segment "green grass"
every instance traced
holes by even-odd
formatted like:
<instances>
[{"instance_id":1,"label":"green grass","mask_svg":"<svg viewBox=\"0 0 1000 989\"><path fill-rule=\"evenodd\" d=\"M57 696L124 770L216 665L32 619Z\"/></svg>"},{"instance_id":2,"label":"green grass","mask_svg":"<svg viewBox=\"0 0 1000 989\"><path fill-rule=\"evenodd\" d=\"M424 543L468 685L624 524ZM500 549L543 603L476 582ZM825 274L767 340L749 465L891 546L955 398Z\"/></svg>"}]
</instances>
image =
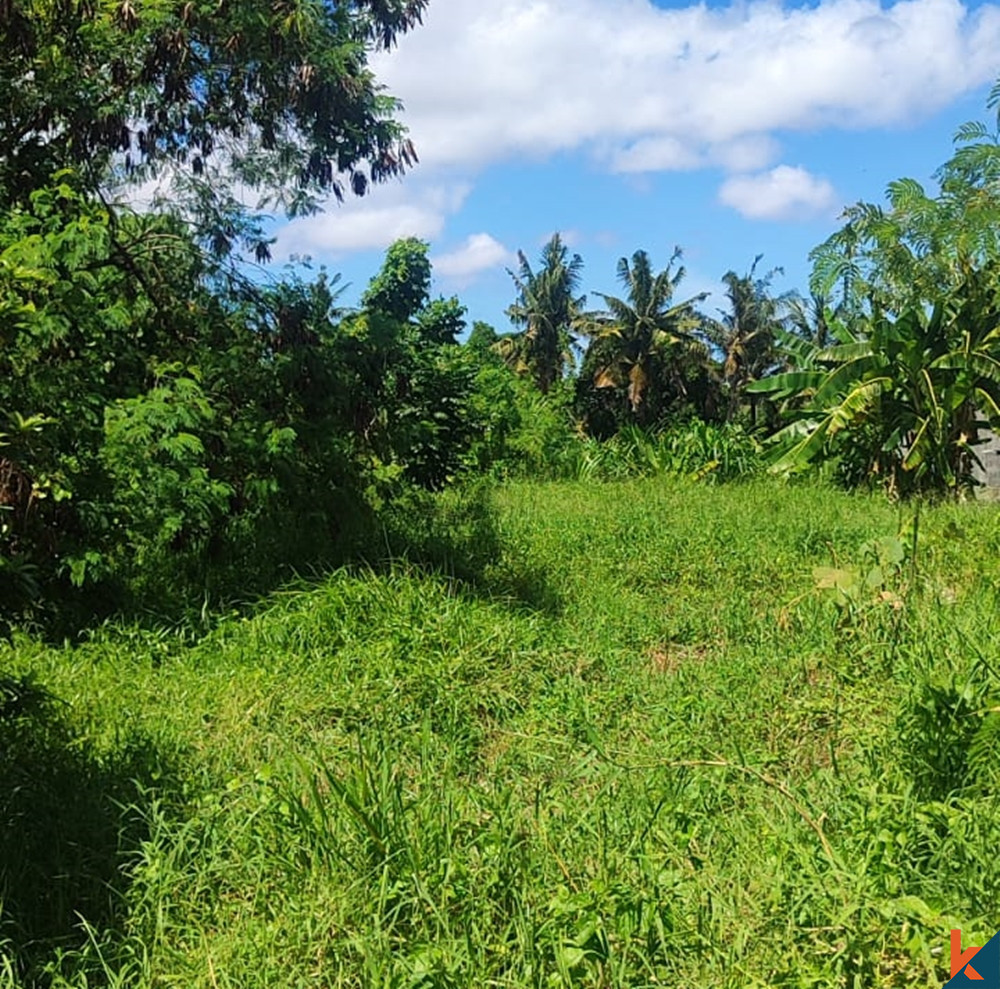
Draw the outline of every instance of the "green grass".
<instances>
[{"instance_id":1,"label":"green grass","mask_svg":"<svg viewBox=\"0 0 1000 989\"><path fill-rule=\"evenodd\" d=\"M513 484L494 493L495 513L464 513L456 495L443 499L447 538L414 512L399 521L436 572L402 561L376 572L343 572L272 596L251 614L227 617L203 638L104 627L79 646L57 649L23 638L0 651L0 672L33 679L31 702L0 719L0 986L423 986L901 986L945 981L949 927L962 926L966 943L982 944L1000 925L996 697L1000 529L995 505L925 507L913 542L911 510L824 489L757 483L712 487L661 479L610 484ZM898 558L861 589L817 588L816 566L871 575L867 541L900 534Z\"/></svg>"}]
</instances>

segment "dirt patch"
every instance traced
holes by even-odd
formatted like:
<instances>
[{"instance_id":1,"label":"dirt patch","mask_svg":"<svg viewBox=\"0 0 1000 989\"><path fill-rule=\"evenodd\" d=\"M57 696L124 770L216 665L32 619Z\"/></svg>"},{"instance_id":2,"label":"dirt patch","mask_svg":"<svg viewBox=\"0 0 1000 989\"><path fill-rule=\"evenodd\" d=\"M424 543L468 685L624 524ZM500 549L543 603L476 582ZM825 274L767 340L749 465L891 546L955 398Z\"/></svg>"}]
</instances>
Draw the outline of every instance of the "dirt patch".
<instances>
[{"instance_id":1,"label":"dirt patch","mask_svg":"<svg viewBox=\"0 0 1000 989\"><path fill-rule=\"evenodd\" d=\"M669 642L659 644L651 649L648 653L651 668L655 674L668 675L677 673L683 666L703 663L707 658L711 650L711 646L706 644L689 645Z\"/></svg>"}]
</instances>

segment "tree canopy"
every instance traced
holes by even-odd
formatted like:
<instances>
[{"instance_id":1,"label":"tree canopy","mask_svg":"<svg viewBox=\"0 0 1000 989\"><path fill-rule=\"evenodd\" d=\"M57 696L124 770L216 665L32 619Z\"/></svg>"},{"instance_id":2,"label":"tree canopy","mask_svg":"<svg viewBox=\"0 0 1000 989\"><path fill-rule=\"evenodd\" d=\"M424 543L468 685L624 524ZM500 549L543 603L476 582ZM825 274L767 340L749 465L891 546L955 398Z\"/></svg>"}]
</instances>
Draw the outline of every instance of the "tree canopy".
<instances>
[{"instance_id":1,"label":"tree canopy","mask_svg":"<svg viewBox=\"0 0 1000 989\"><path fill-rule=\"evenodd\" d=\"M145 174L171 166L200 173L213 164L219 173L282 197L293 210L308 206L308 190L363 193L369 184L399 174L417 160L415 150L394 116L401 106L379 86L367 64L370 51L386 47L419 22L428 0L239 0L82 0L68 3L45 0L10 0L0 5L0 196L18 201L60 167L79 168L92 189L116 174Z\"/></svg>"},{"instance_id":2,"label":"tree canopy","mask_svg":"<svg viewBox=\"0 0 1000 989\"><path fill-rule=\"evenodd\" d=\"M684 266L674 267L681 257L681 250L676 247L665 270L654 274L648 253L643 250L636 251L631 259L620 258L617 269L619 280L628 293L626 299L600 293L607 310L588 314L581 322L582 329L596 344L597 359L593 375L598 388L626 387L627 402L633 415L642 423L647 391L654 382L657 361L682 395L685 389L683 376L678 370L678 358L692 340L691 333L700 322L693 307L707 296L703 293L678 303L673 300L674 293L685 274Z\"/></svg>"},{"instance_id":3,"label":"tree canopy","mask_svg":"<svg viewBox=\"0 0 1000 989\"><path fill-rule=\"evenodd\" d=\"M509 271L517 291L517 299L506 311L515 326L524 327L522 335L507 342L506 351L513 363L529 373L542 393L547 393L561 376L570 359L573 340L572 328L585 303L585 296L578 296L583 264L582 259L578 254L571 255L560 234L556 232L542 249L538 271L534 269L522 251L518 253L519 266L517 272Z\"/></svg>"},{"instance_id":4,"label":"tree canopy","mask_svg":"<svg viewBox=\"0 0 1000 989\"><path fill-rule=\"evenodd\" d=\"M747 273L741 276L731 269L723 276L729 308L719 311L719 318L705 321L704 333L722 355L722 375L728 389L728 419L734 419L749 384L776 368L776 359L774 347L775 335L780 325L779 301L772 296L770 289L772 279L781 269L773 269L762 276L757 275L757 266L763 257L758 254ZM751 394L750 404L751 422L756 420L755 399Z\"/></svg>"}]
</instances>

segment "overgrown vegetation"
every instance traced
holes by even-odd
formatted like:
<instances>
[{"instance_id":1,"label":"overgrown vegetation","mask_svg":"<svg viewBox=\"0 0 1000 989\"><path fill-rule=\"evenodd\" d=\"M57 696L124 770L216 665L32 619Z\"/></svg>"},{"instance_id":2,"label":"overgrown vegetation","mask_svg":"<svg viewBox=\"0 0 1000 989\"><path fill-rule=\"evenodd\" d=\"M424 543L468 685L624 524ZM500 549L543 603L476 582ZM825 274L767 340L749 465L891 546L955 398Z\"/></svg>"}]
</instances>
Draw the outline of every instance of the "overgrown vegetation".
<instances>
[{"instance_id":1,"label":"overgrown vegetation","mask_svg":"<svg viewBox=\"0 0 1000 989\"><path fill-rule=\"evenodd\" d=\"M975 486L976 444L988 422L1000 422L996 263L998 138L970 124L933 197L908 180L893 184L889 210L862 203L847 212L847 226L818 249L810 303L771 294L771 273L726 274L727 305L710 315L698 310L705 297L675 300L685 274L676 248L661 272L644 249L618 264L625 298L598 292L606 308L587 312L580 287L584 262L554 234L535 267L520 254L509 334L479 323L466 340L465 308L457 297L432 299L428 244L410 238L393 244L354 311L338 305L339 278L295 268L268 280L249 278L234 249L256 229L254 213L215 206L193 187L179 194L178 208L138 214L109 203L103 185L120 175L113 142L93 145L104 179L80 167L77 144L53 141L44 152L65 167L8 190L0 243L0 621L64 635L107 615L153 611L169 621L264 591L304 568L329 567L367 553L381 510L409 489L435 490L476 477L606 478L667 473L719 480L749 477L767 467L801 473L827 462L826 475L853 486L884 486L893 496L966 494ZM422 3L352 8L362 49L416 23ZM166 132L142 153L145 170L176 168L194 151ZM374 144L349 148L352 169L401 130L372 123ZM160 94L175 129L192 126L169 87ZM255 179L260 188L279 187L286 177L265 168ZM302 195L332 183L306 169ZM313 134L303 117L296 125L322 146L338 128ZM372 181L393 171L381 158L370 163ZM103 28L141 34L141 24ZM277 47L278 61L303 54Z\"/></svg>"},{"instance_id":2,"label":"overgrown vegetation","mask_svg":"<svg viewBox=\"0 0 1000 989\"><path fill-rule=\"evenodd\" d=\"M443 522L410 506L395 523L396 538L437 559L431 574L403 561L386 573L340 571L312 586L291 587L252 615L227 619L201 641L107 625L73 649L50 649L20 637L2 652L2 666L45 686L49 699L1 720L2 985L391 985L630 986L658 984L896 986L944 982L949 928L980 944L997 928L995 701L999 684L989 648L996 635L996 508L952 505L914 512L820 487L778 490L767 479L735 488L664 479L614 483L513 484L467 511L452 494L442 500Z\"/></svg>"},{"instance_id":3,"label":"overgrown vegetation","mask_svg":"<svg viewBox=\"0 0 1000 989\"><path fill-rule=\"evenodd\" d=\"M974 484L975 445L984 429L1000 424L1000 350L998 346L998 219L1000 212L1000 84L991 93L989 106L998 112L993 133L979 121L964 125L956 135L957 151L937 172L940 189L934 195L910 178L890 183L887 208L862 202L844 211L845 226L814 251L813 299L826 302L839 295L836 309L824 308L817 313L815 345L792 354L793 372L755 383L749 391L775 393L792 400L791 423L778 437L784 448L780 465L798 469L818 458L844 458L855 484L877 478L892 494L966 494Z\"/></svg>"}]
</instances>

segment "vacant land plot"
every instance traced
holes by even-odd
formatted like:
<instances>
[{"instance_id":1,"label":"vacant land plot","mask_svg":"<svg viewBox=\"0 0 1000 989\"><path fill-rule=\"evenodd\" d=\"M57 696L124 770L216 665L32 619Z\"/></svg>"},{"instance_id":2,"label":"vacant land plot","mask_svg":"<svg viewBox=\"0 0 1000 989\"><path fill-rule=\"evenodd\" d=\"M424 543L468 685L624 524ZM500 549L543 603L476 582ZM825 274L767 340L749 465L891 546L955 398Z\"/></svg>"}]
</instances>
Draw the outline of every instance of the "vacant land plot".
<instances>
[{"instance_id":1,"label":"vacant land plot","mask_svg":"<svg viewBox=\"0 0 1000 989\"><path fill-rule=\"evenodd\" d=\"M453 498L440 520L411 520L426 549L439 541L439 573L402 561L380 571L335 573L224 620L203 638L108 628L81 645L56 649L23 639L0 652L0 670L32 676L38 689L0 722L0 985L189 987L910 986L946 979L948 929L961 926L965 943L981 944L1000 926L1000 810L997 805L1000 546L997 507L974 505L915 510L818 488L780 489L769 483L715 488L659 480L602 485L514 485L494 492L492 511L467 515Z\"/></svg>"}]
</instances>

